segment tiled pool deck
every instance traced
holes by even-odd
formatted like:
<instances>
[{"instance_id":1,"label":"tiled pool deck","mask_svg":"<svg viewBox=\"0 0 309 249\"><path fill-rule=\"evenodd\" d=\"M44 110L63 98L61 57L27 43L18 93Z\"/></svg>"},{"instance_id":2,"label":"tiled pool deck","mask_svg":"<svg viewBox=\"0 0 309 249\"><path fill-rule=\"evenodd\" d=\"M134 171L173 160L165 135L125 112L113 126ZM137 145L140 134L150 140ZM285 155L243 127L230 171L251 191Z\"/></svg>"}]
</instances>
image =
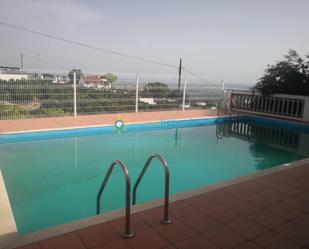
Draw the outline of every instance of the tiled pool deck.
<instances>
[{"instance_id":1,"label":"tiled pool deck","mask_svg":"<svg viewBox=\"0 0 309 249\"><path fill-rule=\"evenodd\" d=\"M162 207L158 207L134 214L132 218L132 227L136 235L130 239L122 239L121 234L123 227L123 218L88 227L21 247L18 249L83 249L87 248L100 249L157 249L161 248L172 249L198 249L202 248L209 249L230 249L234 248L241 249L256 249L263 248L270 249L274 248L279 249L309 248L309 164L301 166L284 168L279 171L252 179L241 183L230 185L226 187L172 203L170 207L171 216L173 220L172 224L162 225L159 221L162 214Z\"/></svg>"},{"instance_id":2,"label":"tiled pool deck","mask_svg":"<svg viewBox=\"0 0 309 249\"><path fill-rule=\"evenodd\" d=\"M38 130L69 128L91 126L97 126L102 125L113 124L117 120L119 116L127 123L129 123L159 121L163 119L176 119L195 118L209 116L217 116L217 110L204 109L206 110L197 110L175 111L148 112L134 113L105 114L95 115L88 115L73 117L72 116L68 117L39 118L34 119L0 120L0 133L27 131Z\"/></svg>"}]
</instances>

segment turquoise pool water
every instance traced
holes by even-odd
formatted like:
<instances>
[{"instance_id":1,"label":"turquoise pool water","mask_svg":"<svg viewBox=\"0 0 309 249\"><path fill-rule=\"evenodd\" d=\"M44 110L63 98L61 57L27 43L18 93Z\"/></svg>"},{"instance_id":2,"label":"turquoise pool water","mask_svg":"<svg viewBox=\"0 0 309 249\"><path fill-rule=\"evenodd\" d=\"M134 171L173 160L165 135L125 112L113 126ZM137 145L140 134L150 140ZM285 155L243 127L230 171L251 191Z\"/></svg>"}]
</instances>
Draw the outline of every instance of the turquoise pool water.
<instances>
[{"instance_id":1,"label":"turquoise pool water","mask_svg":"<svg viewBox=\"0 0 309 249\"><path fill-rule=\"evenodd\" d=\"M22 235L45 228L95 215L96 211L96 194L110 163L116 159L122 160L127 166L133 185L147 158L154 153L159 153L167 160L170 170L170 194L187 191L241 176L278 165L308 157L309 153L309 140L308 127L304 128L278 124L271 124L267 121L250 120L245 118L240 122L229 122L225 120L216 120L209 125L203 125L197 121L193 121L189 124L185 124L167 123L160 129L141 129L128 127L126 132L114 133L111 128L101 132L92 132L83 137L76 134L52 139L44 137L39 137L35 134L19 139L18 135L13 137L0 136L0 166L8 193L18 230ZM155 161L149 169L139 187L137 202L140 203L163 197L164 185L164 178L163 171L159 163ZM119 169L115 169L104 193L102 205L103 211L109 211L124 207L124 179Z\"/></svg>"}]
</instances>

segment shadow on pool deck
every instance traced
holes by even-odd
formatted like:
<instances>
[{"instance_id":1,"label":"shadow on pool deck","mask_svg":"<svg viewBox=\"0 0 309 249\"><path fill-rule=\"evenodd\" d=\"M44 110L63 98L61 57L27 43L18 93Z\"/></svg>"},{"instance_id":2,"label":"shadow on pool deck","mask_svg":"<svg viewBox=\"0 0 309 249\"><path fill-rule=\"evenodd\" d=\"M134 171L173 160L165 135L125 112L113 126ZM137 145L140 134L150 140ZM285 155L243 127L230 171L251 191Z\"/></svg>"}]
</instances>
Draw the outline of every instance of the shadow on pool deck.
<instances>
[{"instance_id":1,"label":"shadow on pool deck","mask_svg":"<svg viewBox=\"0 0 309 249\"><path fill-rule=\"evenodd\" d=\"M241 249L278 248L282 249L297 248L309 248L309 164L288 168L243 182L175 202L170 205L171 216L173 220L172 224L162 225L159 221L162 214L162 207L158 207L132 215L132 227L136 235L130 239L122 239L121 235L124 225L124 218L118 219L88 227L21 247L18 249L83 249L87 248L102 249L158 249L162 248L197 249L203 248L212 249L230 249L234 248Z\"/></svg>"}]
</instances>

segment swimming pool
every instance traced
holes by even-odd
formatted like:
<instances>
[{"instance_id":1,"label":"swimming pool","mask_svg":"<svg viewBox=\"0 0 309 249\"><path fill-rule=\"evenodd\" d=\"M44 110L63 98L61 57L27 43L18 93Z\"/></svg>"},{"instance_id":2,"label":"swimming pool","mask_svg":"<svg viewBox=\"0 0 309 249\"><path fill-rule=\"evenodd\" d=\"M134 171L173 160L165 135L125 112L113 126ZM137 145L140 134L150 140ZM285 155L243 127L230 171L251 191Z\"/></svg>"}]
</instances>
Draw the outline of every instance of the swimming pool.
<instances>
[{"instance_id":1,"label":"swimming pool","mask_svg":"<svg viewBox=\"0 0 309 249\"><path fill-rule=\"evenodd\" d=\"M309 156L309 126L250 116L241 116L237 119L221 118L213 118L178 121L165 121L158 123L127 125L125 130L113 132L115 128L111 126L73 130L5 135L0 135L0 166L19 233L24 234L87 217L95 215L96 211L96 196L99 187L111 162L116 159L122 160L126 164L133 184L138 176L147 158L154 153L160 153L166 160L170 169L170 193L173 194L207 186L212 184L246 175L281 164L298 160ZM154 160L154 165L150 167L140 185L137 202L140 203L163 197L164 185L164 177L162 167ZM104 193L102 207L104 212L124 207L125 190L123 176L119 169L115 169Z\"/></svg>"}]
</instances>

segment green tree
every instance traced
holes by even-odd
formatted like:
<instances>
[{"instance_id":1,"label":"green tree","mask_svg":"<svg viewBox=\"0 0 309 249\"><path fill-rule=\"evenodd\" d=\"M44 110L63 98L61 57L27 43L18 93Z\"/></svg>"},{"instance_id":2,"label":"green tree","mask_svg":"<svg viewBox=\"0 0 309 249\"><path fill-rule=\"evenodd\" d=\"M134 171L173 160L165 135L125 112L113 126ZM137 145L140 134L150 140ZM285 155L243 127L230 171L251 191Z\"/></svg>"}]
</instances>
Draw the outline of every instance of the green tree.
<instances>
[{"instance_id":1,"label":"green tree","mask_svg":"<svg viewBox=\"0 0 309 249\"><path fill-rule=\"evenodd\" d=\"M294 50L289 50L288 54L284 55L284 59L278 62L274 65L269 65L265 71L264 76L261 77L256 84L253 89L256 90L261 91L263 95L268 96L277 93L289 94L304 95L309 95L309 57L308 55L303 58Z\"/></svg>"},{"instance_id":2,"label":"green tree","mask_svg":"<svg viewBox=\"0 0 309 249\"><path fill-rule=\"evenodd\" d=\"M107 82L112 83L116 81L117 80L117 76L111 73L107 73L107 74L100 77L107 80Z\"/></svg>"},{"instance_id":3,"label":"green tree","mask_svg":"<svg viewBox=\"0 0 309 249\"><path fill-rule=\"evenodd\" d=\"M143 90L145 96L148 97L159 98L163 97L167 97L171 94L171 90L169 88L165 83L159 82L149 82L151 83L147 83L144 87L144 92Z\"/></svg>"},{"instance_id":4,"label":"green tree","mask_svg":"<svg viewBox=\"0 0 309 249\"><path fill-rule=\"evenodd\" d=\"M74 75L73 77L74 71L76 74L76 80L78 83L80 79L83 75L82 71L80 70L82 69L73 69L68 73L68 76L72 82L73 80Z\"/></svg>"}]
</instances>

